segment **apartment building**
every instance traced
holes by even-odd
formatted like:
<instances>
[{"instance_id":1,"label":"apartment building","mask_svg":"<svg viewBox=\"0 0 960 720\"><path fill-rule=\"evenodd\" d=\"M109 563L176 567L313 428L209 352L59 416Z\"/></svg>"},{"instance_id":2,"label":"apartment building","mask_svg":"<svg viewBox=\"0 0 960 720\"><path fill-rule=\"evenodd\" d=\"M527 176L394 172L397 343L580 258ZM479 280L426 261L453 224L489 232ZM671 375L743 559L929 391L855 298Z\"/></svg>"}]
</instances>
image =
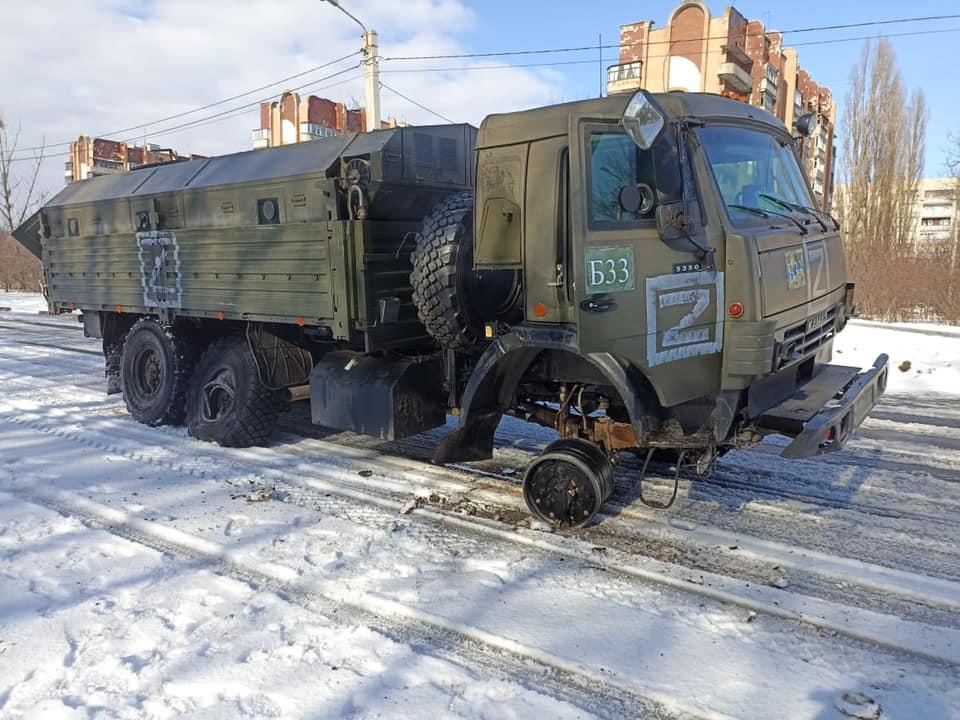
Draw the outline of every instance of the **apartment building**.
<instances>
[{"instance_id":1,"label":"apartment building","mask_svg":"<svg viewBox=\"0 0 960 720\"><path fill-rule=\"evenodd\" d=\"M957 227L960 222L960 178L934 178L920 180L913 216L916 223L914 235L916 248L921 255L950 259L950 266L956 266L960 249L960 235Z\"/></svg>"},{"instance_id":2,"label":"apartment building","mask_svg":"<svg viewBox=\"0 0 960 720\"><path fill-rule=\"evenodd\" d=\"M82 134L78 140L70 144L70 160L65 162L64 177L66 183L82 180L92 177L128 171L144 165L177 161L202 157L194 154L181 155L177 151L154 144L147 144L140 146L103 138L92 138Z\"/></svg>"},{"instance_id":3,"label":"apartment building","mask_svg":"<svg viewBox=\"0 0 960 720\"><path fill-rule=\"evenodd\" d=\"M652 19L621 26L619 63L608 68L608 93L629 92L642 88L655 92L687 91L716 93L760 107L777 116L789 128L801 114L813 112L817 119L815 131L802 144L801 157L818 202L828 211L832 201L836 110L830 89L820 85L800 66L797 50L783 47L781 34L766 29L762 22L748 19L732 7L727 7L721 15L713 16L706 4L697 0L686 0L674 8L663 28L655 28Z\"/></svg>"},{"instance_id":4,"label":"apartment building","mask_svg":"<svg viewBox=\"0 0 960 720\"><path fill-rule=\"evenodd\" d=\"M366 125L364 108L348 109L345 103L318 97L313 95L303 98L296 92L288 91L283 93L278 101L260 103L260 127L252 131L254 148L270 147L308 141L348 132L362 132ZM389 118L381 124L383 128L396 127L398 123L395 119Z\"/></svg>"}]
</instances>

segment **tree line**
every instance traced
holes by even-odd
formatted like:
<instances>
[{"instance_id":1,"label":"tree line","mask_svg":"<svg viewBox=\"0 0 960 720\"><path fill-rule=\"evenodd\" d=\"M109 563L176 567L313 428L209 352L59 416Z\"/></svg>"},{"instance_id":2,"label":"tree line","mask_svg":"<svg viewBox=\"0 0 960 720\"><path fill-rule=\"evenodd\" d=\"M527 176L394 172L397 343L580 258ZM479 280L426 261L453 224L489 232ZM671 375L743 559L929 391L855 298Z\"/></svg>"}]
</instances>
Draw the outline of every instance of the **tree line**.
<instances>
[{"instance_id":1,"label":"tree line","mask_svg":"<svg viewBox=\"0 0 960 720\"><path fill-rule=\"evenodd\" d=\"M43 157L42 149L25 167L16 154L20 137L20 126L12 131L0 116L0 290L9 291L38 292L40 288L42 274L41 263L9 234L25 220L42 203L43 195L37 185L40 167Z\"/></svg>"},{"instance_id":2,"label":"tree line","mask_svg":"<svg viewBox=\"0 0 960 720\"><path fill-rule=\"evenodd\" d=\"M885 320L923 320L960 323L960 274L957 230L951 222L952 241L935 245L918 243L922 202L920 180L923 172L928 111L922 89L907 90L889 40L865 43L860 59L850 72L851 84L845 100L839 168L841 180L834 195L834 208L844 230L848 270L857 285L857 301L865 316ZM955 146L946 163L955 176L960 174L960 146ZM954 203L958 201L957 186L953 187Z\"/></svg>"}]
</instances>

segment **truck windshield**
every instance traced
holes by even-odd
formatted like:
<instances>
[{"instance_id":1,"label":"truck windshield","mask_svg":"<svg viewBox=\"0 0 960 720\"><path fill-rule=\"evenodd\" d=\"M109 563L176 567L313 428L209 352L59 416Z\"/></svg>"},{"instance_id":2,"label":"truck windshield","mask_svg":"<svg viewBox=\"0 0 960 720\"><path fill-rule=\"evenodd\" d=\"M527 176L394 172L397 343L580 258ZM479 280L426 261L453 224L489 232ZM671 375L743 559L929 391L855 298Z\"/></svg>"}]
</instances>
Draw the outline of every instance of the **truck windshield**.
<instances>
[{"instance_id":1,"label":"truck windshield","mask_svg":"<svg viewBox=\"0 0 960 720\"><path fill-rule=\"evenodd\" d=\"M777 215L792 210L809 211L812 201L795 154L789 144L766 132L737 127L714 126L701 128L698 133L722 197L734 222L755 220L764 214Z\"/></svg>"}]
</instances>

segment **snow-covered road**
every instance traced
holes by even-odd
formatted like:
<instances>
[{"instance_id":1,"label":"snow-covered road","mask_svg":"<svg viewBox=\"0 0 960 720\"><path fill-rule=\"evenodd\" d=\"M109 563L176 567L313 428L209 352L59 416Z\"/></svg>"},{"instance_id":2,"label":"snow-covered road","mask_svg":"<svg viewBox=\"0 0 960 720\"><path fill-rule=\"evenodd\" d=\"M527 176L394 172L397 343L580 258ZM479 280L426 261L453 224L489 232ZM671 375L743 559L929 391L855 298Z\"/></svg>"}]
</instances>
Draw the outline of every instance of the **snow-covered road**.
<instances>
[{"instance_id":1,"label":"snow-covered road","mask_svg":"<svg viewBox=\"0 0 960 720\"><path fill-rule=\"evenodd\" d=\"M310 427L302 407L289 413L270 448L232 450L195 442L180 428L147 428L130 421L116 396L104 396L98 342L84 338L75 318L37 316L35 299L1 295L0 336L0 718L503 717L960 718L960 334L948 329L884 327L855 322L840 336L836 361L868 365L880 351L890 352L893 368L888 395L846 450L818 460L783 461L776 442L723 457L710 480L682 480L677 505L666 511L652 511L636 501L634 461L618 468L618 491L597 525L566 537L531 526L519 492L519 470L550 438L537 428L505 420L493 461L443 469L427 462L440 431L394 444Z\"/></svg>"}]
</instances>

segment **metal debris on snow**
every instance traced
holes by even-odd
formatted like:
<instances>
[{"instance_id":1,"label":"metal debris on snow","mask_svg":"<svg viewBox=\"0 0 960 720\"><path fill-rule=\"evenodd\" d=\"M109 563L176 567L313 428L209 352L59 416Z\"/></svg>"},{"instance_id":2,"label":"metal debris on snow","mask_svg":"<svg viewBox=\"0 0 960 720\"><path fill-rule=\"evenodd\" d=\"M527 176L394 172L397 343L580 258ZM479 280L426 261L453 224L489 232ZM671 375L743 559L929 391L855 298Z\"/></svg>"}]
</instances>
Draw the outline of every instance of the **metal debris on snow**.
<instances>
[{"instance_id":1,"label":"metal debris on snow","mask_svg":"<svg viewBox=\"0 0 960 720\"><path fill-rule=\"evenodd\" d=\"M275 486L266 486L250 493L246 498L248 502L262 502L274 499L276 496L276 490Z\"/></svg>"}]
</instances>

